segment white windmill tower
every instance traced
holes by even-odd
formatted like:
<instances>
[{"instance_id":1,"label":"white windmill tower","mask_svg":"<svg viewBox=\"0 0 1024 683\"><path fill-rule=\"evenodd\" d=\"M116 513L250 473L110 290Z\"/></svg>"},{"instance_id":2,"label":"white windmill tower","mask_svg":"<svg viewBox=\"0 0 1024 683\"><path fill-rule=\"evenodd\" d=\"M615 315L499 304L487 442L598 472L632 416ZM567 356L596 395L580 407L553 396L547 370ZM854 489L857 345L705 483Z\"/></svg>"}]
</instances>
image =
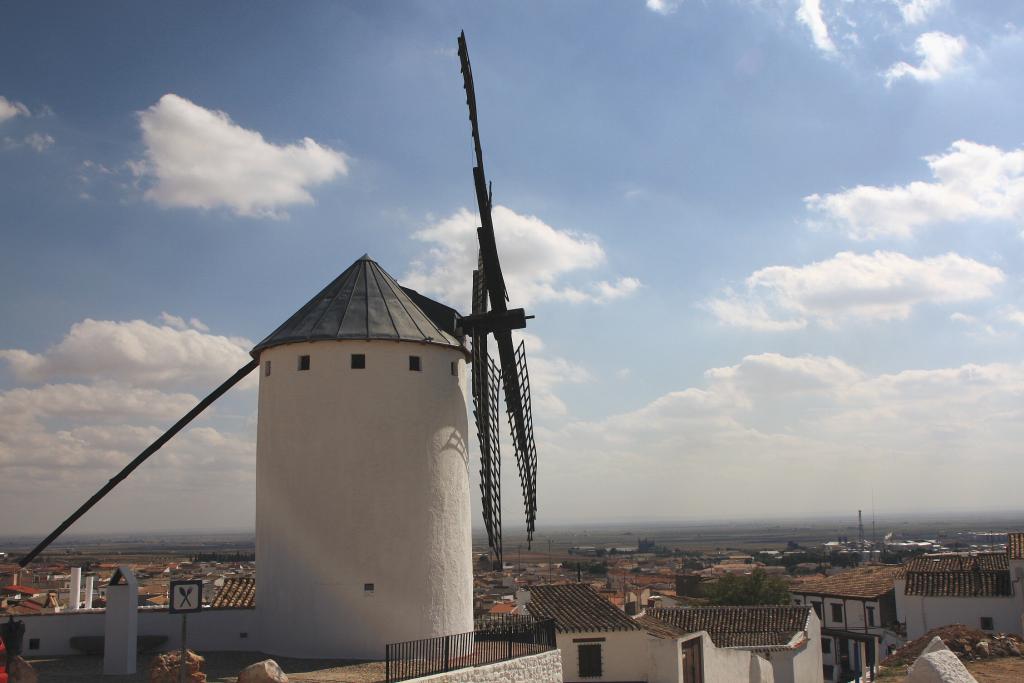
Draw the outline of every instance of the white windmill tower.
<instances>
[{"instance_id":1,"label":"white windmill tower","mask_svg":"<svg viewBox=\"0 0 1024 683\"><path fill-rule=\"evenodd\" d=\"M480 218L478 270L474 270L472 314L461 316L453 309L402 287L367 255L357 261L251 351L253 358L173 425L18 562L24 568L87 511L218 398L259 366L260 372L257 462L257 615L260 649L276 655L318 658L381 658L388 643L471 631L473 599L465 363L471 361L475 424L481 455L481 493L484 522L497 567L502 561L498 393L502 386L525 506L528 540L532 540L536 515L537 462L524 346L514 347L511 332L526 326L524 309L509 309L491 218L491 197L484 173L473 82L464 35L458 45L477 160L473 172ZM494 335L501 369L488 356L488 337Z\"/></svg>"},{"instance_id":2,"label":"white windmill tower","mask_svg":"<svg viewBox=\"0 0 1024 683\"><path fill-rule=\"evenodd\" d=\"M261 648L269 653L300 657L380 658L385 643L472 631L473 614L465 368L468 353L456 335L456 311L405 290L373 260L364 255L252 350L260 365L256 508L257 612Z\"/></svg>"}]
</instances>

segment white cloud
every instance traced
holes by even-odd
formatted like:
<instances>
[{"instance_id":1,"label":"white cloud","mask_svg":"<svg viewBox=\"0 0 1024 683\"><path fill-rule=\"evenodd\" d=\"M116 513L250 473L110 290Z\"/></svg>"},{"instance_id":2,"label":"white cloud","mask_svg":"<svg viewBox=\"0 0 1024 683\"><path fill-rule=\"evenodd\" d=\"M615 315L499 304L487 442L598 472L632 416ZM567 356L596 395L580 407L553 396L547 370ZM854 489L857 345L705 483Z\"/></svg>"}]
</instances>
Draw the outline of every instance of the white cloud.
<instances>
[{"instance_id":1,"label":"white cloud","mask_svg":"<svg viewBox=\"0 0 1024 683\"><path fill-rule=\"evenodd\" d=\"M597 282L594 286L596 293L596 300L603 302L619 299L629 296L642 286L638 278L628 277L620 277L613 284L606 281Z\"/></svg>"},{"instance_id":2,"label":"white cloud","mask_svg":"<svg viewBox=\"0 0 1024 683\"><path fill-rule=\"evenodd\" d=\"M833 258L803 266L773 266L756 271L746 279L742 292L727 291L723 297L710 300L705 305L722 323L762 331L781 331L803 328L812 320L826 326L834 326L847 319L886 320L907 318L915 306L975 300L992 296L992 288L1005 280L1002 270L953 253L916 260L900 253L877 251L871 254L839 253Z\"/></svg>"},{"instance_id":3,"label":"white cloud","mask_svg":"<svg viewBox=\"0 0 1024 683\"><path fill-rule=\"evenodd\" d=\"M33 388L17 387L0 393L0 413L9 418L13 416L27 416L33 419L54 418L86 418L107 421L113 419L122 420L128 417L175 419L195 405L197 399L189 393L165 393L154 389L136 388L113 382L104 381L91 385L75 383L47 384Z\"/></svg>"},{"instance_id":4,"label":"white cloud","mask_svg":"<svg viewBox=\"0 0 1024 683\"><path fill-rule=\"evenodd\" d=\"M796 13L797 20L807 26L811 33L812 39L816 47L820 50L827 53L836 53L836 47L830 36L828 27L824 19L820 0L800 0L800 6Z\"/></svg>"},{"instance_id":5,"label":"white cloud","mask_svg":"<svg viewBox=\"0 0 1024 683\"><path fill-rule=\"evenodd\" d=\"M650 10L663 15L667 15L676 11L683 0L646 0L646 7Z\"/></svg>"},{"instance_id":6,"label":"white cloud","mask_svg":"<svg viewBox=\"0 0 1024 683\"><path fill-rule=\"evenodd\" d=\"M30 112L26 106L20 102L9 100L0 95L0 124L5 122L18 116L30 116Z\"/></svg>"},{"instance_id":7,"label":"white cloud","mask_svg":"<svg viewBox=\"0 0 1024 683\"><path fill-rule=\"evenodd\" d=\"M934 13L937 9L946 4L946 0L893 0L900 10L904 22L911 25L920 23L924 21Z\"/></svg>"},{"instance_id":8,"label":"white cloud","mask_svg":"<svg viewBox=\"0 0 1024 683\"><path fill-rule=\"evenodd\" d=\"M195 329L186 329L169 325L157 326L141 320L123 322L86 319L74 324L61 342L42 353L33 353L18 349L0 350L0 360L5 360L17 379L24 382L44 381L57 377L64 378L120 381L134 385L184 386L192 383L213 388L250 360L248 352L253 343L245 339L208 334Z\"/></svg>"},{"instance_id":9,"label":"white cloud","mask_svg":"<svg viewBox=\"0 0 1024 683\"><path fill-rule=\"evenodd\" d=\"M1006 321L1014 323L1018 325L1024 326L1024 311L1015 307L1007 307L1002 313L1003 317Z\"/></svg>"},{"instance_id":10,"label":"white cloud","mask_svg":"<svg viewBox=\"0 0 1024 683\"><path fill-rule=\"evenodd\" d=\"M792 357L773 352L745 356L740 364L727 367L710 369L704 374L715 386L718 393L727 390L730 395L744 397L744 405L750 405L753 397L767 398L784 394L814 391L840 392L843 388L861 380L863 373L835 357L808 356Z\"/></svg>"},{"instance_id":11,"label":"white cloud","mask_svg":"<svg viewBox=\"0 0 1024 683\"><path fill-rule=\"evenodd\" d=\"M569 411L563 400L555 393L558 386L564 384L578 384L592 381L592 376L584 367L560 357L550 357L530 352L531 346L527 353L527 363L529 371L534 414L549 417L564 415Z\"/></svg>"},{"instance_id":12,"label":"white cloud","mask_svg":"<svg viewBox=\"0 0 1024 683\"><path fill-rule=\"evenodd\" d=\"M729 516L806 513L821 505L860 507L864 489L858 485L872 483L889 509L910 509L943 498L961 506L1007 504L1016 499L1016 482L1005 481L1004 473L1019 456L1019 444L1024 435L1024 364L995 364L871 373L837 358L764 353L744 357L737 365L709 369L702 384L663 394L639 409L581 422L563 421L539 437L541 506L551 516L573 519L631 517ZM799 496L778 495L796 484ZM576 491L569 505L564 499L564 490ZM687 496L678 497L680 482L686 482ZM851 486L834 487L840 479Z\"/></svg>"},{"instance_id":13,"label":"white cloud","mask_svg":"<svg viewBox=\"0 0 1024 683\"><path fill-rule=\"evenodd\" d=\"M55 144L55 139L51 136L47 134L33 133L24 138L24 142L31 147L37 152L42 152L51 147Z\"/></svg>"},{"instance_id":14,"label":"white cloud","mask_svg":"<svg viewBox=\"0 0 1024 683\"><path fill-rule=\"evenodd\" d=\"M198 402L193 388L207 391L246 361L249 342L166 325L159 327L141 321L119 322L86 320L74 325L62 341L46 351L2 350L0 354L20 382L47 382L37 386L20 386L0 391L0 481L15 482L0 498L0 517L11 518L16 512L33 523L23 527L24 532L45 531L37 526L56 524L53 499L81 502ZM141 528L251 526L255 445L251 422L221 411L219 405L207 411L136 472L75 529L135 530ZM181 328L182 319L166 314L163 319ZM188 384L186 391L164 389ZM252 394L241 394L241 401L252 401Z\"/></svg>"},{"instance_id":15,"label":"white cloud","mask_svg":"<svg viewBox=\"0 0 1024 683\"><path fill-rule=\"evenodd\" d=\"M976 324L979 320L974 316L960 312L955 312L950 315L950 321L971 325Z\"/></svg>"},{"instance_id":16,"label":"white cloud","mask_svg":"<svg viewBox=\"0 0 1024 683\"><path fill-rule=\"evenodd\" d=\"M190 328L203 332L209 332L209 327L197 318L193 317L186 322L184 318L164 312L162 312L159 319L167 326L171 327L177 330L186 330Z\"/></svg>"},{"instance_id":17,"label":"white cloud","mask_svg":"<svg viewBox=\"0 0 1024 683\"><path fill-rule=\"evenodd\" d=\"M238 215L262 217L283 217L282 209L291 205L312 203L311 188L348 173L348 160L343 153L320 145L308 137L298 143L281 146L267 142L259 132L246 129L234 123L226 113L206 109L174 94L165 94L155 105L140 113L139 118L146 150L146 162L135 165L135 173L154 181L144 195L162 206L208 209L226 207Z\"/></svg>"},{"instance_id":18,"label":"white cloud","mask_svg":"<svg viewBox=\"0 0 1024 683\"><path fill-rule=\"evenodd\" d=\"M833 194L814 194L804 198L807 209L823 216L823 224L843 228L852 239L872 239L884 237L908 238L923 227L936 223L972 220L1024 220L1024 149L1004 151L999 148L958 139L946 153L924 157L934 177L934 182L914 181L908 184L889 187L862 185Z\"/></svg>"},{"instance_id":19,"label":"white cloud","mask_svg":"<svg viewBox=\"0 0 1024 683\"><path fill-rule=\"evenodd\" d=\"M905 62L894 63L885 73L886 85L891 86L894 81L906 77L910 77L918 81L936 81L956 68L967 47L967 41L961 36L951 36L942 32L930 32L920 35L915 42L915 51L921 58L920 64L915 66Z\"/></svg>"},{"instance_id":20,"label":"white cloud","mask_svg":"<svg viewBox=\"0 0 1024 683\"><path fill-rule=\"evenodd\" d=\"M573 303L609 301L627 296L640 286L640 281L630 277L619 278L613 283L603 281L580 286L564 284L562 278L578 271L592 270L606 262L606 253L596 239L588 235L555 229L535 216L519 214L499 204L492 211L501 265L512 305L527 306L536 301L561 300ZM439 297L464 311L470 308L472 287L471 274L478 264L477 214L464 208L451 216L413 234L414 239L433 245L425 256L413 262L410 272L401 279L408 286Z\"/></svg>"}]
</instances>

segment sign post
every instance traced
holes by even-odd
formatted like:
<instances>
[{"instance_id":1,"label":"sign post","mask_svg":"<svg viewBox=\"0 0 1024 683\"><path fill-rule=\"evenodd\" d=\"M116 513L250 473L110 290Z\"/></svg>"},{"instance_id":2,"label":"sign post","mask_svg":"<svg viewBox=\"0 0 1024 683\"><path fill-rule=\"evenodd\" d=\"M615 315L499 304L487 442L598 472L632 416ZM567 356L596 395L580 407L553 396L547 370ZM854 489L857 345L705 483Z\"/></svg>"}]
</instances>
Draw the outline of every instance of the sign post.
<instances>
[{"instance_id":1,"label":"sign post","mask_svg":"<svg viewBox=\"0 0 1024 683\"><path fill-rule=\"evenodd\" d=\"M179 683L186 683L188 670L187 659L187 613L199 613L202 609L202 580L196 580L187 580L171 581L170 586L169 612L173 614L180 613L182 617L181 650L179 665Z\"/></svg>"}]
</instances>

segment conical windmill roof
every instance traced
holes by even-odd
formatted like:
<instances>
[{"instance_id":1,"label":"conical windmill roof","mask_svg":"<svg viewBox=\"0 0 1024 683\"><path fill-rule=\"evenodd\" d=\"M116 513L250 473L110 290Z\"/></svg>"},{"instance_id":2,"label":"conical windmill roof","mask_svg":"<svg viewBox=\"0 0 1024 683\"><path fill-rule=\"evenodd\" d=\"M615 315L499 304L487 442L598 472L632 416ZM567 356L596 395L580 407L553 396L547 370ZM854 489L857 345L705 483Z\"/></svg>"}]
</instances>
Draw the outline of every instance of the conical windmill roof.
<instances>
[{"instance_id":1,"label":"conical windmill roof","mask_svg":"<svg viewBox=\"0 0 1024 683\"><path fill-rule=\"evenodd\" d=\"M336 340L389 340L437 344L464 349L455 333L458 315L455 310L399 285L397 281L365 254L308 302L272 333L252 349L251 354L256 359L263 349L289 343Z\"/></svg>"}]
</instances>

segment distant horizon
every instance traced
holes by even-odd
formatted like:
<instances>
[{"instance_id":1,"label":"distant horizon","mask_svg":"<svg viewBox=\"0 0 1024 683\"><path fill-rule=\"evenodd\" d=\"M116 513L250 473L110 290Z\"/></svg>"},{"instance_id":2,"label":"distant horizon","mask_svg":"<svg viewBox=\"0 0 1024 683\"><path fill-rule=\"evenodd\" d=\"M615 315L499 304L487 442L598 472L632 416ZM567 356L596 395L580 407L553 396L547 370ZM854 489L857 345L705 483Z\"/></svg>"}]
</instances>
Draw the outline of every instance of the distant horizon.
<instances>
[{"instance_id":1,"label":"distant horizon","mask_svg":"<svg viewBox=\"0 0 1024 683\"><path fill-rule=\"evenodd\" d=\"M855 512L852 517L844 515L823 515L813 518L769 515L755 518L710 518L686 521L659 519L610 520L583 522L553 522L547 527L553 532L585 529L632 531L635 526L641 534L645 529L728 526L737 525L754 528L767 525L819 526L837 524L856 527L857 521ZM147 537L170 538L190 536L210 536L220 534L255 536L255 528L175 529L121 531L69 532L56 540L50 547L60 547L77 539L118 538L138 538L143 540ZM887 513L884 519L891 523L896 516L901 522L928 521L936 522L950 516L961 517L950 522L969 522L974 517L993 522L1020 517L1020 529L978 529L978 531L1007 531L1024 530L1024 508L1014 509L950 509L924 512L916 511ZM0 535L0 543L14 541L25 542L31 539L41 540L48 531L38 534ZM506 537L525 533L525 525L503 525ZM535 545L545 534L544 524L539 524L534 540ZM483 526L474 524L471 531L476 536L486 533ZM864 524L866 529L870 529L871 517L865 513ZM876 517L876 523L883 518Z\"/></svg>"}]
</instances>

